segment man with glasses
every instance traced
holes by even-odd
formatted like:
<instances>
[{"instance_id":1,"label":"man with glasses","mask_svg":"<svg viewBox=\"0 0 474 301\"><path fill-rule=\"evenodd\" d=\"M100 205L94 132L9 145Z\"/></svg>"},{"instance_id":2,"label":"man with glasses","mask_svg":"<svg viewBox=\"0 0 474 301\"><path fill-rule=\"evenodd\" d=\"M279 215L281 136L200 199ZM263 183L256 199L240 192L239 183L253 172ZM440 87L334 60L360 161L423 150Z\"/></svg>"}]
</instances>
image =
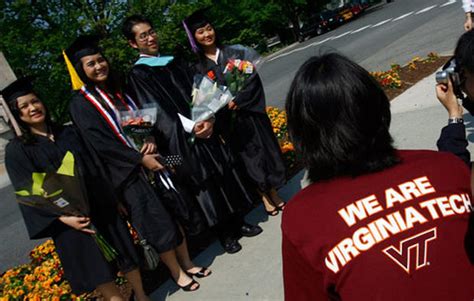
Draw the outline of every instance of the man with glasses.
<instances>
[{"instance_id":1,"label":"man with glasses","mask_svg":"<svg viewBox=\"0 0 474 301\"><path fill-rule=\"evenodd\" d=\"M190 200L196 200L199 209L194 211L202 213L209 226L215 226L218 236L225 251L229 253L236 253L242 248L237 239L241 236L256 236L263 230L258 226L250 225L245 222L243 217L245 212L252 207L253 199L247 192L233 165L231 154L220 138L213 134L213 119L195 123L190 119L192 102L191 95L193 80L193 73L186 63L177 58L160 54L158 38L150 20L141 16L135 15L126 19L122 27L122 31L130 46L139 51L140 57L135 63L128 76L128 93L141 104L152 103L158 107L158 112L156 126L156 139L159 152L164 155L168 154L179 155L183 158L183 164L176 168L177 182L181 193L191 196Z\"/></svg>"}]
</instances>

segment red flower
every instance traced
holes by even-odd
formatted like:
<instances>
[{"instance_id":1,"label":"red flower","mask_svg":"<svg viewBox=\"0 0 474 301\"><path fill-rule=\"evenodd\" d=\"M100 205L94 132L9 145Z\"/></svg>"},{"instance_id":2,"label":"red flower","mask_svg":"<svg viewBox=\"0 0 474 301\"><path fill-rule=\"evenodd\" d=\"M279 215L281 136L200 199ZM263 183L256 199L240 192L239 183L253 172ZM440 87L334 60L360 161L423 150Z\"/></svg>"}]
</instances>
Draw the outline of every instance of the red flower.
<instances>
[{"instance_id":1,"label":"red flower","mask_svg":"<svg viewBox=\"0 0 474 301\"><path fill-rule=\"evenodd\" d=\"M211 71L208 71L207 75L210 79L214 81L216 79L215 72L214 74L213 70L209 70Z\"/></svg>"},{"instance_id":2,"label":"red flower","mask_svg":"<svg viewBox=\"0 0 474 301\"><path fill-rule=\"evenodd\" d=\"M235 67L235 64L233 60L229 60L227 64L225 70L226 68L227 72L231 72Z\"/></svg>"}]
</instances>

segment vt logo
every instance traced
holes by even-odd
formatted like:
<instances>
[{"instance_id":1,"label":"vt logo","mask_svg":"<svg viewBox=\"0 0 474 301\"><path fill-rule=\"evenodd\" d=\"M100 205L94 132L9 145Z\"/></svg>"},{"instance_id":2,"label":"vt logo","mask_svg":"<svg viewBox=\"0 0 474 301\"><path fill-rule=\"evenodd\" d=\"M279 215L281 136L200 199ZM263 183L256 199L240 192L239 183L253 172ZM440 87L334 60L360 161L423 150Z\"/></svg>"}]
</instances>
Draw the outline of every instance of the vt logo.
<instances>
[{"instance_id":1,"label":"vt logo","mask_svg":"<svg viewBox=\"0 0 474 301\"><path fill-rule=\"evenodd\" d=\"M437 231L436 227L415 235L404 240L399 243L399 248L397 249L392 245L382 251L404 270L409 274L413 271L430 264L427 262L428 248L429 242L437 238Z\"/></svg>"}]
</instances>

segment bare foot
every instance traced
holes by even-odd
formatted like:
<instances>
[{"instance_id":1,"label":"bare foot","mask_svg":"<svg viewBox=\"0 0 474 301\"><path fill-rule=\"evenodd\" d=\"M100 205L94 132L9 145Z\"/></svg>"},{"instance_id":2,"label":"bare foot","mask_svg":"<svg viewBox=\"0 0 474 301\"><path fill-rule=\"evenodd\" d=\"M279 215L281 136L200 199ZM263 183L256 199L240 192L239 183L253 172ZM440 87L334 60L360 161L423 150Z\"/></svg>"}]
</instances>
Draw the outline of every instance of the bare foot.
<instances>
[{"instance_id":1,"label":"bare foot","mask_svg":"<svg viewBox=\"0 0 474 301\"><path fill-rule=\"evenodd\" d=\"M278 210L276 206L275 206L270 198L267 194L263 193L261 193L262 199L262 201L264 205L265 210L269 216L275 216L278 214Z\"/></svg>"},{"instance_id":2,"label":"bare foot","mask_svg":"<svg viewBox=\"0 0 474 301\"><path fill-rule=\"evenodd\" d=\"M209 276L212 272L209 268L203 267L199 267L195 266L191 268L186 270L187 273L193 276L195 276L199 278L203 278Z\"/></svg>"}]
</instances>

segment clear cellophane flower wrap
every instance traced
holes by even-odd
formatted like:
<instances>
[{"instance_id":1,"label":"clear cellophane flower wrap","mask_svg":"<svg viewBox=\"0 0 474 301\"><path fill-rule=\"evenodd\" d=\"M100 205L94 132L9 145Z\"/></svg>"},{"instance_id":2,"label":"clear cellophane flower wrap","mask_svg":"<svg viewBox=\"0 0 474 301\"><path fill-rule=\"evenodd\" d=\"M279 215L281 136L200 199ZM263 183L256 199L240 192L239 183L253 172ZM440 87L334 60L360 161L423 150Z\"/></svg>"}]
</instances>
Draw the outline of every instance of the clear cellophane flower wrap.
<instances>
[{"instance_id":1,"label":"clear cellophane flower wrap","mask_svg":"<svg viewBox=\"0 0 474 301\"><path fill-rule=\"evenodd\" d=\"M237 53L233 57L229 58L223 71L227 86L233 95L236 95L245 86L247 79L257 72L257 66L259 65L261 57L254 49L240 45L233 45L227 47L231 49L230 53L231 52Z\"/></svg>"},{"instance_id":2,"label":"clear cellophane flower wrap","mask_svg":"<svg viewBox=\"0 0 474 301\"><path fill-rule=\"evenodd\" d=\"M207 76L199 75L195 75L194 80L192 98L191 119L196 122L207 120L212 117L222 108L228 104L232 100L233 96L231 92L224 86L220 86Z\"/></svg>"},{"instance_id":3,"label":"clear cellophane flower wrap","mask_svg":"<svg viewBox=\"0 0 474 301\"><path fill-rule=\"evenodd\" d=\"M54 172L43 173L37 172L32 172L32 185L21 190L15 192L17 196L17 201L21 204L43 210L59 216L79 216L88 217L90 214L90 209L86 191L82 179L82 177L75 161L74 155L68 151L63 158L61 166ZM118 254L115 250L96 229L92 223L90 228L96 232L92 235L99 248L107 261L111 261L115 259Z\"/></svg>"},{"instance_id":4,"label":"clear cellophane flower wrap","mask_svg":"<svg viewBox=\"0 0 474 301\"><path fill-rule=\"evenodd\" d=\"M157 105L152 103L148 104L144 104L141 109L133 110L126 110L120 111L121 125L124 132L130 141L139 152L147 137L152 136L153 129L156 122L157 110Z\"/></svg>"}]
</instances>

